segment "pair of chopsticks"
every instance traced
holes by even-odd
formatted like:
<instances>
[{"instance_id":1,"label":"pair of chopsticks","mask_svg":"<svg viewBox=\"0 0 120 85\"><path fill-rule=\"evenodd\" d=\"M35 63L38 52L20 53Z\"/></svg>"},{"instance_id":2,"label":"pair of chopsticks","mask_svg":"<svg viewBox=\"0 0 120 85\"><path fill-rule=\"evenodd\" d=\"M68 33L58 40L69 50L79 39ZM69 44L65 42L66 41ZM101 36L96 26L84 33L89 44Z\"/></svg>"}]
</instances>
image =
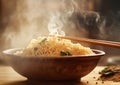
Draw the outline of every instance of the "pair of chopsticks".
<instances>
[{"instance_id":1,"label":"pair of chopsticks","mask_svg":"<svg viewBox=\"0 0 120 85\"><path fill-rule=\"evenodd\" d=\"M94 44L98 45L107 46L118 48L120 48L120 42L109 41L103 40L91 39L85 38L81 38L69 36L59 36L60 38L72 40L72 41L83 42Z\"/></svg>"}]
</instances>

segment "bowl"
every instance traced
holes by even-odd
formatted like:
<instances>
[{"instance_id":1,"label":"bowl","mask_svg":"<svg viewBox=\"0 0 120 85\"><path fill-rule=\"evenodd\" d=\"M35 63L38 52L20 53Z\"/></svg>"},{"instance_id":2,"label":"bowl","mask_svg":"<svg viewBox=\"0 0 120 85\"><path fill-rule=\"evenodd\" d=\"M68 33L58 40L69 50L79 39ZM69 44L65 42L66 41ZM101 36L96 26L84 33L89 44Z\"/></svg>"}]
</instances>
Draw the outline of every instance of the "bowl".
<instances>
[{"instance_id":1,"label":"bowl","mask_svg":"<svg viewBox=\"0 0 120 85\"><path fill-rule=\"evenodd\" d=\"M26 77L31 80L76 80L81 79L81 77L85 76L91 72L97 65L98 61L100 60L101 56L105 55L105 52L104 52L100 50L92 49L95 53L96 54L90 55L80 55L70 56L50 57L46 57L38 56L40 57L30 56L29 57L16 55L12 54L19 50L22 50L18 48L14 48L16 49L10 49L3 51L1 59L5 61L7 63L17 72L23 76Z\"/></svg>"}]
</instances>

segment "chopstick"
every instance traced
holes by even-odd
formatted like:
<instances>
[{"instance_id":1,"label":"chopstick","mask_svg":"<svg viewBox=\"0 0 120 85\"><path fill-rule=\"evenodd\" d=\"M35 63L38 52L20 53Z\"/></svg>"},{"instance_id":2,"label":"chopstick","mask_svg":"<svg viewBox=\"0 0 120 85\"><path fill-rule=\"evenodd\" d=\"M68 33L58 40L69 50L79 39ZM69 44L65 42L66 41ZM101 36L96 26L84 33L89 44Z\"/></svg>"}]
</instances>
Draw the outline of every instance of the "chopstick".
<instances>
[{"instance_id":1,"label":"chopstick","mask_svg":"<svg viewBox=\"0 0 120 85\"><path fill-rule=\"evenodd\" d=\"M91 39L85 38L81 38L69 36L59 36L60 38L67 39L74 41L81 42L89 43L98 45L107 46L118 48L120 48L120 42L109 41L103 40Z\"/></svg>"}]
</instances>

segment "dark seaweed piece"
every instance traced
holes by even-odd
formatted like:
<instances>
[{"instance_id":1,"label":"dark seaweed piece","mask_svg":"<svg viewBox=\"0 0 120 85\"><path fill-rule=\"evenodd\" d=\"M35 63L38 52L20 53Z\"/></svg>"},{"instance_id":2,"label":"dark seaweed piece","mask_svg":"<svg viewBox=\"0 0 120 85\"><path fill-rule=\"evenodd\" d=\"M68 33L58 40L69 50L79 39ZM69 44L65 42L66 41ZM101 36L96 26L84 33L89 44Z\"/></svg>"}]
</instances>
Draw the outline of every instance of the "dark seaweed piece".
<instances>
[{"instance_id":1,"label":"dark seaweed piece","mask_svg":"<svg viewBox=\"0 0 120 85\"><path fill-rule=\"evenodd\" d=\"M112 70L108 68L104 68L101 72L98 73L101 74L111 71Z\"/></svg>"},{"instance_id":2,"label":"dark seaweed piece","mask_svg":"<svg viewBox=\"0 0 120 85\"><path fill-rule=\"evenodd\" d=\"M39 44L44 43L47 39L48 38L44 38Z\"/></svg>"},{"instance_id":3,"label":"dark seaweed piece","mask_svg":"<svg viewBox=\"0 0 120 85\"><path fill-rule=\"evenodd\" d=\"M37 51L39 49L36 47L34 47L34 51Z\"/></svg>"},{"instance_id":4,"label":"dark seaweed piece","mask_svg":"<svg viewBox=\"0 0 120 85\"><path fill-rule=\"evenodd\" d=\"M70 52L66 51L60 51L60 55L63 56L71 56L72 54Z\"/></svg>"},{"instance_id":5,"label":"dark seaweed piece","mask_svg":"<svg viewBox=\"0 0 120 85\"><path fill-rule=\"evenodd\" d=\"M108 68L103 69L100 73L99 71L99 74L102 74L102 76L107 76L105 77L110 76L111 76L115 74L115 72Z\"/></svg>"},{"instance_id":6,"label":"dark seaweed piece","mask_svg":"<svg viewBox=\"0 0 120 85\"><path fill-rule=\"evenodd\" d=\"M110 72L103 73L102 76L107 76L105 77L109 76L113 76L115 73L112 71L108 71Z\"/></svg>"}]
</instances>

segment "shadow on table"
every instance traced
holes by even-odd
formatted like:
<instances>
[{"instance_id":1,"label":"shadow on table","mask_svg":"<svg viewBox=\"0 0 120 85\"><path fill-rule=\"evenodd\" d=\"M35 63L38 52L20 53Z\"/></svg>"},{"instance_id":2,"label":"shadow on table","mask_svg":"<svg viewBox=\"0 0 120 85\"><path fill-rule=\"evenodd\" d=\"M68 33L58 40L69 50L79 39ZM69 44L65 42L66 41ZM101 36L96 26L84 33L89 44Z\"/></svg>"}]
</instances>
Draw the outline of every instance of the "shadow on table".
<instances>
[{"instance_id":1,"label":"shadow on table","mask_svg":"<svg viewBox=\"0 0 120 85\"><path fill-rule=\"evenodd\" d=\"M27 81L20 81L8 83L4 84L5 85L86 85L86 83L78 81L31 81L25 80Z\"/></svg>"}]
</instances>

